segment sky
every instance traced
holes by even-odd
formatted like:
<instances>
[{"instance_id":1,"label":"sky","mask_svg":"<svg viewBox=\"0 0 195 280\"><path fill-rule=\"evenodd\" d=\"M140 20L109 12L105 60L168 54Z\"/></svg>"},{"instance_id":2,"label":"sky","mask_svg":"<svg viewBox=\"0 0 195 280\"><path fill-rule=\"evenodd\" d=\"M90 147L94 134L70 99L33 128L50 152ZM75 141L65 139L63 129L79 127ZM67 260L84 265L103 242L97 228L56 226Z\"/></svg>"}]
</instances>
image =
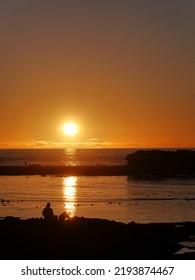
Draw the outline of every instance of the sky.
<instances>
[{"instance_id":1,"label":"sky","mask_svg":"<svg viewBox=\"0 0 195 280\"><path fill-rule=\"evenodd\" d=\"M0 148L56 148L71 145L78 147L118 148L165 147L195 147L195 0L189 0L46 0L0 0L0 102L1 106L0 115ZM64 135L62 127L68 121L74 122L79 126L77 135L70 137Z\"/></svg>"}]
</instances>

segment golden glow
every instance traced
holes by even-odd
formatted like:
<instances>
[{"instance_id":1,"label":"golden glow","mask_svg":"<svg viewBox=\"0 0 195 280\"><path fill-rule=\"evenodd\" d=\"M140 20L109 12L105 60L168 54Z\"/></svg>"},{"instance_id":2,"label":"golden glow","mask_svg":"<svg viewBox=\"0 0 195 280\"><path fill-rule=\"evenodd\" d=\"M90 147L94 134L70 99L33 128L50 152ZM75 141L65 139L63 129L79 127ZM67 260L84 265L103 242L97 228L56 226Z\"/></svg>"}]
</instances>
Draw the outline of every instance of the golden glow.
<instances>
[{"instance_id":1,"label":"golden glow","mask_svg":"<svg viewBox=\"0 0 195 280\"><path fill-rule=\"evenodd\" d=\"M77 182L77 177L73 176L68 177L64 178L65 186L68 187L72 187L76 186Z\"/></svg>"},{"instance_id":2,"label":"golden glow","mask_svg":"<svg viewBox=\"0 0 195 280\"><path fill-rule=\"evenodd\" d=\"M1 118L7 121L0 121L0 149L63 148L70 145L83 148L189 148L195 148L195 133L194 124L195 120L194 55L194 34L195 16L194 1L174 1L174 18L169 1L162 1L161 10L154 0L150 6L140 5L138 1L115 1L117 5L111 5L112 1L85 1L85 11L83 7L83 1L49 1L50 5L45 6L46 1L21 1L15 10L12 5L6 3L17 2L13 1L0 1L0 14L2 28L0 49L3 78L0 84L1 100ZM67 129L65 122L75 122L78 132L74 125ZM101 13L101 21L98 12L112 9L112 13L107 17L107 12ZM59 20L50 20L54 12L59 16ZM116 16L120 20L120 24L116 24ZM129 25L132 29L129 37ZM113 41L118 43L113 48ZM30 25L31 33L26 27ZM98 141L88 141L93 138Z\"/></svg>"},{"instance_id":3,"label":"golden glow","mask_svg":"<svg viewBox=\"0 0 195 280\"><path fill-rule=\"evenodd\" d=\"M64 134L68 136L73 136L77 133L78 129L77 125L75 123L69 122L65 124L63 128Z\"/></svg>"},{"instance_id":4,"label":"golden glow","mask_svg":"<svg viewBox=\"0 0 195 280\"><path fill-rule=\"evenodd\" d=\"M69 176L71 177L67 177L63 178L63 184L64 188L63 190L65 202L64 206L66 211L70 217L73 217L75 215L76 209L75 205L76 199L76 191L77 181L77 177L73 176Z\"/></svg>"}]
</instances>

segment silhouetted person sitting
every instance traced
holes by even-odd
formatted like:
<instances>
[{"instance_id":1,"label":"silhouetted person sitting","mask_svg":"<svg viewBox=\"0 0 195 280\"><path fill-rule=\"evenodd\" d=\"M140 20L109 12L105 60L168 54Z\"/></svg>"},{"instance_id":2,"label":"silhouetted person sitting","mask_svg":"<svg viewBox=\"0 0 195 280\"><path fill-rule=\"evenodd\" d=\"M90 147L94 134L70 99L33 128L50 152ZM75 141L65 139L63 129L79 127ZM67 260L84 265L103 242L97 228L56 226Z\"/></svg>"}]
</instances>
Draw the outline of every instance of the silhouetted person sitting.
<instances>
[{"instance_id":1,"label":"silhouetted person sitting","mask_svg":"<svg viewBox=\"0 0 195 280\"><path fill-rule=\"evenodd\" d=\"M63 213L59 215L59 221L62 222L66 220L69 216L66 212L63 212Z\"/></svg>"},{"instance_id":2,"label":"silhouetted person sitting","mask_svg":"<svg viewBox=\"0 0 195 280\"><path fill-rule=\"evenodd\" d=\"M47 220L53 220L57 218L55 216L53 210L50 206L52 205L48 202L45 208L43 209L42 214L46 221Z\"/></svg>"}]
</instances>

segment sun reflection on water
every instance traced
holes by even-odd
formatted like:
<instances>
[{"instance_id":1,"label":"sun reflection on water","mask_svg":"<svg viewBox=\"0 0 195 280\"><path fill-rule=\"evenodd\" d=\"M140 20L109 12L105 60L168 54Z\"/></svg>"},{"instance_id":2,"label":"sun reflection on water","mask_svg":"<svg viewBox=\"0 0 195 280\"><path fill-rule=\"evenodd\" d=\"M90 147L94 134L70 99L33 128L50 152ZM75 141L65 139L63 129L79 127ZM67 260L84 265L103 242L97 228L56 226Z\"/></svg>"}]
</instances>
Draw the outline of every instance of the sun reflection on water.
<instances>
[{"instance_id":1,"label":"sun reflection on water","mask_svg":"<svg viewBox=\"0 0 195 280\"><path fill-rule=\"evenodd\" d=\"M69 146L71 147L67 147L64 151L64 154L62 162L64 165L73 166L77 165L77 158L76 154L77 150L73 147Z\"/></svg>"},{"instance_id":2,"label":"sun reflection on water","mask_svg":"<svg viewBox=\"0 0 195 280\"><path fill-rule=\"evenodd\" d=\"M72 217L75 215L76 209L75 203L76 201L76 195L77 177L75 176L71 176L63 178L63 193L65 201L64 207L66 212L67 212L70 217Z\"/></svg>"}]
</instances>

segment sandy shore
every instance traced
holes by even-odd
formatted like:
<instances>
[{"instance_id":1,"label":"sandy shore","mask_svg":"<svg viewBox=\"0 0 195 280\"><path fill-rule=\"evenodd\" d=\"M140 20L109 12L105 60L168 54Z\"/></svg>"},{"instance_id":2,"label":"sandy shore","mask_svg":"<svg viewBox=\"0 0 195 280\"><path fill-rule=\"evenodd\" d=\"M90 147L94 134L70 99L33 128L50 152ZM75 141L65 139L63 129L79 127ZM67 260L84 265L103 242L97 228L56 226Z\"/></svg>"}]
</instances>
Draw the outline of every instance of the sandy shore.
<instances>
[{"instance_id":1,"label":"sandy shore","mask_svg":"<svg viewBox=\"0 0 195 280\"><path fill-rule=\"evenodd\" d=\"M112 221L97 219L92 219L80 217L75 217L69 220L61 222L59 221L47 222L41 218L39 219L35 218L23 220L12 217L7 217L0 221L0 240L4 245L4 249L0 249L1 259L66 259L122 259L195 259L195 253L174 254L184 247L179 242L190 240L190 236L195 235L195 223L189 222L182 223L144 224L139 224L133 223L125 224Z\"/></svg>"}]
</instances>

